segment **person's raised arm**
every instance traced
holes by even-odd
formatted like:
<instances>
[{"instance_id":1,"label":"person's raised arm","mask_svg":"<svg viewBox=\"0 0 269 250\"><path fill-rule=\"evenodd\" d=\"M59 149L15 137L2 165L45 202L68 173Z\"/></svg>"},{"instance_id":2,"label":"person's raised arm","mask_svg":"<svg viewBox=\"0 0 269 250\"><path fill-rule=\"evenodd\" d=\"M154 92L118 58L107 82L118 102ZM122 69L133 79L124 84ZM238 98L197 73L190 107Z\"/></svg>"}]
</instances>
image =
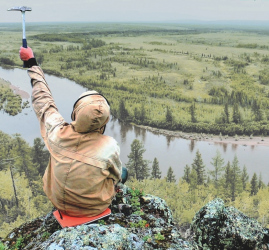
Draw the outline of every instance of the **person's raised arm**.
<instances>
[{"instance_id":1,"label":"person's raised arm","mask_svg":"<svg viewBox=\"0 0 269 250\"><path fill-rule=\"evenodd\" d=\"M46 144L47 144L47 136L48 132L52 131L55 127L61 124L65 123L64 119L59 113L44 75L42 69L38 66L32 50L30 47L26 48L21 47L20 52L20 56L21 60L25 61L27 66L29 67L28 72L29 77L30 76L31 80L31 84L33 88L32 93L32 104L35 112L40 123L41 134Z\"/></svg>"}]
</instances>

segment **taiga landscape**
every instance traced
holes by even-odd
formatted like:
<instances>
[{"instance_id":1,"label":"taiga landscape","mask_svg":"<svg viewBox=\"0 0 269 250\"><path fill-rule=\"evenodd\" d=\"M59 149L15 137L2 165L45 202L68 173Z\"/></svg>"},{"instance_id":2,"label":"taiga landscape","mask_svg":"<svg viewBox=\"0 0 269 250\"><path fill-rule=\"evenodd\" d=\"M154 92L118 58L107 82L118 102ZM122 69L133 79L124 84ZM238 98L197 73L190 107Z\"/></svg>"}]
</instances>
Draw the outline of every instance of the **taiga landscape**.
<instances>
[{"instance_id":1,"label":"taiga landscape","mask_svg":"<svg viewBox=\"0 0 269 250\"><path fill-rule=\"evenodd\" d=\"M177 162L172 167L159 161L157 152L149 159L143 155L149 150L139 136L123 146L129 151L124 157L123 165L129 169L130 178L126 184L134 189L158 196L166 200L178 225L188 227L196 212L207 203L217 197L223 199L226 205L233 206L252 218L256 219L265 227L269 227L269 193L267 172L258 171L254 166L245 166L235 154L228 159L223 156L216 143L246 147L267 148L269 144L269 71L269 26L257 24L225 23L193 23L30 23L27 27L28 46L33 49L36 59L46 74L70 80L87 89L93 89L103 94L110 102L113 119L140 131L165 136L171 141L184 139L188 143L208 142L212 144L210 161L204 164L203 157L207 156L196 147L188 163L183 165ZM39 137L31 142L16 130L10 133L3 129L0 134L0 237L5 237L7 233L24 222L49 212L52 208L42 189L42 177L50 155ZM0 24L0 65L5 71L23 67L18 52L21 41L21 24ZM23 113L30 113L30 100L14 92L9 86L18 84L0 76L0 108L2 115L15 117ZM269 163L264 162L264 170ZM171 147L175 151L180 149Z\"/></svg>"}]
</instances>

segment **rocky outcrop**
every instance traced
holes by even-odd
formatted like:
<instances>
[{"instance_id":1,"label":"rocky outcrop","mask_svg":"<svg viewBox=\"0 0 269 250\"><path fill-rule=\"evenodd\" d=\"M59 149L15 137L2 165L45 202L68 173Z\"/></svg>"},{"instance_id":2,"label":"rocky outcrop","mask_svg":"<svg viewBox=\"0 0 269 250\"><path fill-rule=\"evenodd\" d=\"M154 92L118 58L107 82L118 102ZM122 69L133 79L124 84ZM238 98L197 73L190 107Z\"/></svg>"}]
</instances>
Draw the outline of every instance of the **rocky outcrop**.
<instances>
[{"instance_id":1,"label":"rocky outcrop","mask_svg":"<svg viewBox=\"0 0 269 250\"><path fill-rule=\"evenodd\" d=\"M195 239L200 249L207 250L215 249L222 250L234 250L232 249L241 250L251 250L258 249L256 250L268 249L269 244L269 230L263 227L255 220L248 217L234 207L227 207L222 200L217 198L207 204L197 212L192 222L192 228L195 235Z\"/></svg>"},{"instance_id":2,"label":"rocky outcrop","mask_svg":"<svg viewBox=\"0 0 269 250\"><path fill-rule=\"evenodd\" d=\"M126 186L121 185L111 207L113 213L109 217L96 223L61 229L58 223L53 217L52 212L45 216L26 223L12 231L3 242L10 248L16 244L20 243L19 249L28 249L69 250L83 249L87 250L100 249L118 250L153 249L165 249L192 250L199 249L195 242L187 241L182 238L178 227L173 219L171 211L163 199L150 195L144 195L140 190L131 189Z\"/></svg>"},{"instance_id":3,"label":"rocky outcrop","mask_svg":"<svg viewBox=\"0 0 269 250\"><path fill-rule=\"evenodd\" d=\"M112 214L104 220L100 220L96 223L61 229L51 212L47 215L26 223L12 231L3 241L8 249L59 250L84 250L105 249L114 250L157 249L196 250L200 249L205 250L256 250L266 249L269 242L269 238L268 229L264 228L256 221L249 218L233 207L225 207L224 202L220 199L216 199L210 202L198 211L195 216L191 225L191 229L187 240L183 238L178 227L173 219L171 211L163 199L158 197L144 194L138 190L128 188L127 186L121 185L115 198L111 206Z\"/></svg>"}]
</instances>

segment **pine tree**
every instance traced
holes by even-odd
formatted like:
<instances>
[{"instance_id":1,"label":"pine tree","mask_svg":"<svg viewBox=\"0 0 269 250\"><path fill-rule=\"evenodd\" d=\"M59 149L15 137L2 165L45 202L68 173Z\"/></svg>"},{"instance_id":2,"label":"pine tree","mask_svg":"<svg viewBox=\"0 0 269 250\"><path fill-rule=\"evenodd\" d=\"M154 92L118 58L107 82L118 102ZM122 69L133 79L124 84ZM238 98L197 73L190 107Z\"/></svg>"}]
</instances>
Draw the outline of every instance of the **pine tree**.
<instances>
[{"instance_id":1,"label":"pine tree","mask_svg":"<svg viewBox=\"0 0 269 250\"><path fill-rule=\"evenodd\" d=\"M173 170L171 166L170 166L167 172L166 181L172 183L172 182L176 182L175 176Z\"/></svg>"},{"instance_id":2,"label":"pine tree","mask_svg":"<svg viewBox=\"0 0 269 250\"><path fill-rule=\"evenodd\" d=\"M166 112L166 122L170 124L173 122L173 118L172 113L169 107L167 105Z\"/></svg>"},{"instance_id":3,"label":"pine tree","mask_svg":"<svg viewBox=\"0 0 269 250\"><path fill-rule=\"evenodd\" d=\"M249 175L248 175L246 166L244 165L241 178L243 187L243 190L246 190L247 183L249 179Z\"/></svg>"},{"instance_id":4,"label":"pine tree","mask_svg":"<svg viewBox=\"0 0 269 250\"><path fill-rule=\"evenodd\" d=\"M265 188L265 185L262 180L262 175L260 172L259 176L258 185L258 189L261 189Z\"/></svg>"},{"instance_id":5,"label":"pine tree","mask_svg":"<svg viewBox=\"0 0 269 250\"><path fill-rule=\"evenodd\" d=\"M225 123L230 123L229 112L228 102L226 102L224 108L225 119Z\"/></svg>"},{"instance_id":6,"label":"pine tree","mask_svg":"<svg viewBox=\"0 0 269 250\"><path fill-rule=\"evenodd\" d=\"M205 174L205 166L202 160L201 155L199 151L200 150L197 150L196 155L192 164L192 168L196 170L197 174L197 184L200 185L204 184L205 182L206 177Z\"/></svg>"},{"instance_id":7,"label":"pine tree","mask_svg":"<svg viewBox=\"0 0 269 250\"><path fill-rule=\"evenodd\" d=\"M255 121L259 121L263 120L263 113L261 105L260 101L259 103L255 98L253 102L251 109L252 107L252 111L254 115Z\"/></svg>"},{"instance_id":8,"label":"pine tree","mask_svg":"<svg viewBox=\"0 0 269 250\"><path fill-rule=\"evenodd\" d=\"M146 119L146 114L145 105L143 102L141 106L140 117L140 121L143 123Z\"/></svg>"},{"instance_id":9,"label":"pine tree","mask_svg":"<svg viewBox=\"0 0 269 250\"><path fill-rule=\"evenodd\" d=\"M31 150L29 146L21 137L19 134L15 134L15 147L16 153L19 157L15 160L14 164L17 169L21 172L23 171L25 174L27 178L32 194L34 195L36 194L36 190L34 186L33 181L38 174L38 173L37 169L33 167L31 156L30 158L31 152Z\"/></svg>"},{"instance_id":10,"label":"pine tree","mask_svg":"<svg viewBox=\"0 0 269 250\"><path fill-rule=\"evenodd\" d=\"M190 107L191 121L191 122L196 123L197 122L196 113L195 103L193 102L191 106Z\"/></svg>"},{"instance_id":11,"label":"pine tree","mask_svg":"<svg viewBox=\"0 0 269 250\"><path fill-rule=\"evenodd\" d=\"M223 185L225 191L226 189L226 191L230 189L231 172L231 168L229 160L228 162L224 169L224 173L223 180L224 178Z\"/></svg>"},{"instance_id":12,"label":"pine tree","mask_svg":"<svg viewBox=\"0 0 269 250\"><path fill-rule=\"evenodd\" d=\"M121 99L119 105L119 109L118 113L119 119L120 119L124 120L128 118L129 115L127 109L126 110L125 105L123 99Z\"/></svg>"},{"instance_id":13,"label":"pine tree","mask_svg":"<svg viewBox=\"0 0 269 250\"><path fill-rule=\"evenodd\" d=\"M184 169L184 176L181 178L184 180L188 183L190 183L190 177L191 169L187 164Z\"/></svg>"},{"instance_id":14,"label":"pine tree","mask_svg":"<svg viewBox=\"0 0 269 250\"><path fill-rule=\"evenodd\" d=\"M155 157L153 161L152 167L151 178L152 179L160 179L161 177L161 172L159 167L159 163L156 157Z\"/></svg>"},{"instance_id":15,"label":"pine tree","mask_svg":"<svg viewBox=\"0 0 269 250\"><path fill-rule=\"evenodd\" d=\"M251 195L256 195L258 191L258 182L257 175L258 174L254 173L250 183L251 183L251 192L250 190Z\"/></svg>"},{"instance_id":16,"label":"pine tree","mask_svg":"<svg viewBox=\"0 0 269 250\"><path fill-rule=\"evenodd\" d=\"M138 180L142 180L149 177L149 166L148 168L149 161L143 159L143 155L146 150L144 148L143 143L136 139L132 142L131 147L131 151L129 155L128 156L129 160L126 166L128 168L129 172L129 176L133 176L134 177Z\"/></svg>"},{"instance_id":17,"label":"pine tree","mask_svg":"<svg viewBox=\"0 0 269 250\"><path fill-rule=\"evenodd\" d=\"M224 169L223 164L224 166L224 160L221 156L220 152L217 149L216 156L211 159L214 160L210 163L213 165L214 169L215 170L209 171L209 174L213 177L213 181L216 189L220 188L219 187L219 180Z\"/></svg>"},{"instance_id":18,"label":"pine tree","mask_svg":"<svg viewBox=\"0 0 269 250\"><path fill-rule=\"evenodd\" d=\"M233 122L237 124L241 122L242 118L241 119L241 114L239 110L239 106L238 103L235 103L233 106Z\"/></svg>"},{"instance_id":19,"label":"pine tree","mask_svg":"<svg viewBox=\"0 0 269 250\"><path fill-rule=\"evenodd\" d=\"M231 200L234 201L235 201L235 199L238 195L240 193L243 191L242 179L241 178L242 174L239 165L238 158L235 156L232 163L231 167L230 176L231 177L230 182L230 192Z\"/></svg>"},{"instance_id":20,"label":"pine tree","mask_svg":"<svg viewBox=\"0 0 269 250\"><path fill-rule=\"evenodd\" d=\"M49 151L44 149L45 147L45 143L39 138L35 138L34 141L34 145L33 145L31 154L32 156L32 161L35 166L41 176L43 176L49 160Z\"/></svg>"}]
</instances>

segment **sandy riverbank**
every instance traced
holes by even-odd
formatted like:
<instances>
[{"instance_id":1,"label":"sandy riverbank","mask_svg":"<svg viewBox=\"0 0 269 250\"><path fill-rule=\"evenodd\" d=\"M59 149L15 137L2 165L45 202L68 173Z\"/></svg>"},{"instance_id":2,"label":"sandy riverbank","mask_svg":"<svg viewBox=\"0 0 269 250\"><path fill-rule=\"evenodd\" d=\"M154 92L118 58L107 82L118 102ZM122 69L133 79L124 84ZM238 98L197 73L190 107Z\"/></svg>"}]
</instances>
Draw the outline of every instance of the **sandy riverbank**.
<instances>
[{"instance_id":1,"label":"sandy riverbank","mask_svg":"<svg viewBox=\"0 0 269 250\"><path fill-rule=\"evenodd\" d=\"M221 143L234 144L246 146L269 146L269 137L253 136L252 139L248 136L235 136L237 137L229 136L228 137L222 136L212 135L193 133L187 133L180 131L171 131L163 129L153 128L148 126L138 125L134 125L136 124L133 125L149 131L150 131L155 134L162 134L166 136L176 137L185 139L201 141L207 141L213 143Z\"/></svg>"}]
</instances>

